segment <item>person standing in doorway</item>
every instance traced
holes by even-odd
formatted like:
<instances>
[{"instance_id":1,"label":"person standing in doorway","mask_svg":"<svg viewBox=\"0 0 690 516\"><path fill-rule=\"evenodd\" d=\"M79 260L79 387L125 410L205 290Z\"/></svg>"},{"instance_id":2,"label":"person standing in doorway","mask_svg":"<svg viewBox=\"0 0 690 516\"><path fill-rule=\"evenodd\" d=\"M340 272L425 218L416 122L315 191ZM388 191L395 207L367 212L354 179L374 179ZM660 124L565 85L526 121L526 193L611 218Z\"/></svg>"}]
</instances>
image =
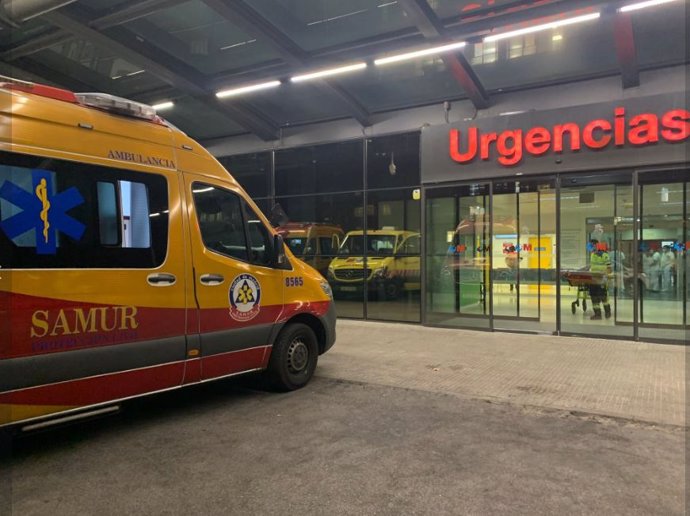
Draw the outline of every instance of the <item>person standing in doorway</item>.
<instances>
[{"instance_id":1,"label":"person standing in doorway","mask_svg":"<svg viewBox=\"0 0 690 516\"><path fill-rule=\"evenodd\" d=\"M599 274L593 274L592 281L589 286L589 292L594 312L590 319L595 320L602 320L602 314L601 306L603 303L604 313L607 319L611 317L611 308L608 297L608 291L607 286L608 276L611 272L611 260L606 248L605 244L600 244L598 240L592 239L590 242L591 255L590 253L590 272Z\"/></svg>"},{"instance_id":2,"label":"person standing in doorway","mask_svg":"<svg viewBox=\"0 0 690 516\"><path fill-rule=\"evenodd\" d=\"M673 291L676 262L676 258L673 250L668 245L663 247L663 252L661 256L660 263L662 276L661 289L663 291Z\"/></svg>"},{"instance_id":3,"label":"person standing in doorway","mask_svg":"<svg viewBox=\"0 0 690 516\"><path fill-rule=\"evenodd\" d=\"M647 290L655 292L660 290L660 275L661 271L660 266L661 256L659 252L650 247L643 256L642 261L643 271L645 275L645 286Z\"/></svg>"}]
</instances>

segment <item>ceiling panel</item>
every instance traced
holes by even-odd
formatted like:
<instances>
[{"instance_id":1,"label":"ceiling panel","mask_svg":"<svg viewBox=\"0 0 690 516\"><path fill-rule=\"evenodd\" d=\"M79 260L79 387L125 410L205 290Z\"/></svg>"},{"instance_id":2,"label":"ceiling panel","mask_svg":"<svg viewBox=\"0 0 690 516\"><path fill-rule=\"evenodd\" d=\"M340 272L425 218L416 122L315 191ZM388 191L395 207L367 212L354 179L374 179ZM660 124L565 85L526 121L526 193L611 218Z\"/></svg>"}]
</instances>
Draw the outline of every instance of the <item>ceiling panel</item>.
<instances>
[{"instance_id":1,"label":"ceiling panel","mask_svg":"<svg viewBox=\"0 0 690 516\"><path fill-rule=\"evenodd\" d=\"M436 56L427 58L379 67L370 67L365 73L344 78L341 83L351 92L372 112L387 110L414 105L421 105L449 99L454 99L466 96L456 80L447 70L442 60Z\"/></svg>"},{"instance_id":2,"label":"ceiling panel","mask_svg":"<svg viewBox=\"0 0 690 516\"><path fill-rule=\"evenodd\" d=\"M511 5L515 5L515 0L464 0L460 1L454 0L432 0L428 2L440 19L451 18L459 16L471 18L476 15L485 15L494 11ZM543 4L548 2L548 0L539 3Z\"/></svg>"},{"instance_id":3,"label":"ceiling panel","mask_svg":"<svg viewBox=\"0 0 690 516\"><path fill-rule=\"evenodd\" d=\"M293 125L318 120L325 120L337 118L344 118L349 116L349 111L339 100L323 89L311 83L286 83L279 87L279 91L271 90L263 92L257 92L243 98L262 112L269 114L271 118L281 126ZM227 99L222 102L232 102L232 99Z\"/></svg>"},{"instance_id":4,"label":"ceiling panel","mask_svg":"<svg viewBox=\"0 0 690 516\"><path fill-rule=\"evenodd\" d=\"M35 18L23 23L17 28L12 28L5 26L0 26L0 47L9 47L30 41L31 39L41 35L48 31L52 31L52 26L37 18Z\"/></svg>"},{"instance_id":5,"label":"ceiling panel","mask_svg":"<svg viewBox=\"0 0 690 516\"><path fill-rule=\"evenodd\" d=\"M58 44L36 54L32 58L67 75L73 74L83 82L89 83L105 92L124 92L133 95L155 88L164 87L166 84L137 65L131 63L119 57L109 50L95 45L89 41L79 38L74 38L64 43Z\"/></svg>"},{"instance_id":6,"label":"ceiling panel","mask_svg":"<svg viewBox=\"0 0 690 516\"><path fill-rule=\"evenodd\" d=\"M552 82L618 72L619 64L616 56L612 24L602 19L582 23L487 43L481 42L467 45L463 51L485 88L490 91L539 85ZM498 28L497 33L503 30Z\"/></svg>"},{"instance_id":7,"label":"ceiling panel","mask_svg":"<svg viewBox=\"0 0 690 516\"><path fill-rule=\"evenodd\" d=\"M113 11L119 8L132 3L132 0L79 0L79 4L90 9L94 11Z\"/></svg>"},{"instance_id":8,"label":"ceiling panel","mask_svg":"<svg viewBox=\"0 0 690 516\"><path fill-rule=\"evenodd\" d=\"M223 18L200 0L192 0L171 8L162 10L135 21L127 23L125 27L129 28L160 48L170 53L205 74L213 74L228 70L250 66L276 59L280 57L259 37L247 33ZM160 31L151 30L150 26Z\"/></svg>"},{"instance_id":9,"label":"ceiling panel","mask_svg":"<svg viewBox=\"0 0 690 516\"><path fill-rule=\"evenodd\" d=\"M632 17L639 65L644 68L655 67L681 62L689 62L690 54L687 47L689 39L688 28L690 10L686 2L681 1L674 4L669 4L663 8L642 10L630 13Z\"/></svg>"},{"instance_id":10,"label":"ceiling panel","mask_svg":"<svg viewBox=\"0 0 690 516\"><path fill-rule=\"evenodd\" d=\"M304 50L313 51L362 39L385 33L413 27L413 23L406 15L396 1L376 0L246 0L248 4L297 43Z\"/></svg>"}]
</instances>

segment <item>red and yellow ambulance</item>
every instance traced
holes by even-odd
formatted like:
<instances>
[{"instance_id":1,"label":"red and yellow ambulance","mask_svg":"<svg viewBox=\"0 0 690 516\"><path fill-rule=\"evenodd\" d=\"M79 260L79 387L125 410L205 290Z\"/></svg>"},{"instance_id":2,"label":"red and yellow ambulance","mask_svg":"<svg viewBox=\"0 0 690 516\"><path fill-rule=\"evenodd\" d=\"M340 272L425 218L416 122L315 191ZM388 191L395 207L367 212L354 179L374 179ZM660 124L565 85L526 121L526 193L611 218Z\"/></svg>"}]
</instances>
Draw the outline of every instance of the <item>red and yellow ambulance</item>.
<instances>
[{"instance_id":1,"label":"red and yellow ambulance","mask_svg":"<svg viewBox=\"0 0 690 516\"><path fill-rule=\"evenodd\" d=\"M286 391L304 386L312 376L319 356L332 346L335 339L335 313L330 287L317 271L295 258L250 198L228 172L196 142L157 116L152 107L104 94L81 94L20 81L0 83L0 426L19 424L28 427L77 417L110 407L129 398L253 371L263 371L275 386Z\"/></svg>"}]
</instances>

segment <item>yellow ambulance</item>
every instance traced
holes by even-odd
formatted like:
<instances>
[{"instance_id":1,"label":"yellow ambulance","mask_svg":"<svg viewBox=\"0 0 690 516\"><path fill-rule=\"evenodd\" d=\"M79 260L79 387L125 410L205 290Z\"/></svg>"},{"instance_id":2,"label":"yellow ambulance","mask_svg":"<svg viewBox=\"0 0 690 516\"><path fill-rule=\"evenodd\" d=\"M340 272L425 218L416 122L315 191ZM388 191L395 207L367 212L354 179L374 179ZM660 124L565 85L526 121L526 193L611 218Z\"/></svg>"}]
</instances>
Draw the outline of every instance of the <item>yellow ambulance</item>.
<instances>
[{"instance_id":1,"label":"yellow ambulance","mask_svg":"<svg viewBox=\"0 0 690 516\"><path fill-rule=\"evenodd\" d=\"M397 299L404 292L419 291L421 287L420 272L420 257L421 235L417 232L393 229L384 227L383 229L367 230L366 238L362 229L348 232L339 249L336 258L332 260L328 268L327 277L335 294L360 293L364 290L380 298L392 300Z\"/></svg>"},{"instance_id":2,"label":"yellow ambulance","mask_svg":"<svg viewBox=\"0 0 690 516\"><path fill-rule=\"evenodd\" d=\"M338 249L343 238L344 232L339 226L326 223L311 223L289 222L280 226L276 227L276 231L284 238L285 243L296 256L326 276L329 265Z\"/></svg>"},{"instance_id":3,"label":"yellow ambulance","mask_svg":"<svg viewBox=\"0 0 690 516\"><path fill-rule=\"evenodd\" d=\"M330 287L318 272L294 257L251 199L227 171L197 143L156 115L152 107L104 94L80 94L19 80L0 83L0 426L18 424L30 428L106 410L129 398L253 371L263 371L275 388L289 390L304 386L313 375L319 356L335 342L335 311Z\"/></svg>"}]
</instances>

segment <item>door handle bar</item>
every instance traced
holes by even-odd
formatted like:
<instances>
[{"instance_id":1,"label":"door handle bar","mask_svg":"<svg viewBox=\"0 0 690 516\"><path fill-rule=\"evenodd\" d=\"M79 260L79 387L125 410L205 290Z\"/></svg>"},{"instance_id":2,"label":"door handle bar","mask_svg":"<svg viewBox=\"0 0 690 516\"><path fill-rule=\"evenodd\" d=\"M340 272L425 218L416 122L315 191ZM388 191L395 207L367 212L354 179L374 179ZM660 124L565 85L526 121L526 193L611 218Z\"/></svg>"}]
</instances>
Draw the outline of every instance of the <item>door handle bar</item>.
<instances>
[{"instance_id":1,"label":"door handle bar","mask_svg":"<svg viewBox=\"0 0 690 516\"><path fill-rule=\"evenodd\" d=\"M213 286L222 284L224 281L224 276L220 274L204 274L200 276L200 282L206 285Z\"/></svg>"},{"instance_id":2,"label":"door handle bar","mask_svg":"<svg viewBox=\"0 0 690 516\"><path fill-rule=\"evenodd\" d=\"M166 273L155 273L147 275L147 279L148 283L154 286L169 286L173 285L176 281L176 276L172 274Z\"/></svg>"}]
</instances>

